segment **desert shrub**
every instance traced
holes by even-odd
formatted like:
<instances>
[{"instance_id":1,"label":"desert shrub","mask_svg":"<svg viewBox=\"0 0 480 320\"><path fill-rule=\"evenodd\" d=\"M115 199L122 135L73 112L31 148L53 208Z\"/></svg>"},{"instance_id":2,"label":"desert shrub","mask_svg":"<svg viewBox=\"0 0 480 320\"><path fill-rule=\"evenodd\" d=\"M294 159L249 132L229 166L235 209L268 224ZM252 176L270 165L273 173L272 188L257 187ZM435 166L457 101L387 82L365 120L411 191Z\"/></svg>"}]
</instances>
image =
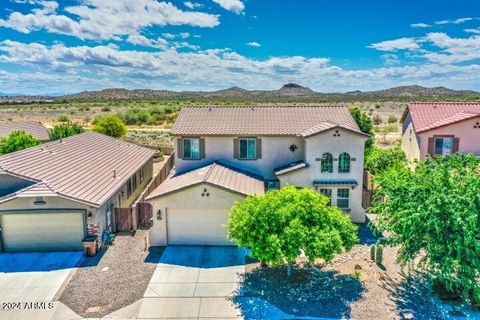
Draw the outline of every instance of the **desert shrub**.
<instances>
[{"instance_id":1,"label":"desert shrub","mask_svg":"<svg viewBox=\"0 0 480 320\"><path fill-rule=\"evenodd\" d=\"M111 111L111 107L107 106L105 106L101 108L101 111L104 112L110 112Z\"/></svg>"},{"instance_id":2,"label":"desert shrub","mask_svg":"<svg viewBox=\"0 0 480 320\"><path fill-rule=\"evenodd\" d=\"M49 131L49 137L52 141L82 133L85 131L82 126L78 124L73 123L71 124L61 124L54 127L50 130Z\"/></svg>"},{"instance_id":3,"label":"desert shrub","mask_svg":"<svg viewBox=\"0 0 480 320\"><path fill-rule=\"evenodd\" d=\"M70 121L70 117L67 115L60 115L57 119L58 122L68 122Z\"/></svg>"},{"instance_id":4,"label":"desert shrub","mask_svg":"<svg viewBox=\"0 0 480 320\"><path fill-rule=\"evenodd\" d=\"M394 115L389 115L387 122L391 124L399 122L398 121L397 117Z\"/></svg>"},{"instance_id":5,"label":"desert shrub","mask_svg":"<svg viewBox=\"0 0 480 320\"><path fill-rule=\"evenodd\" d=\"M375 125L379 125L383 122L382 118L378 115L374 115L373 118L373 122Z\"/></svg>"},{"instance_id":6,"label":"desert shrub","mask_svg":"<svg viewBox=\"0 0 480 320\"><path fill-rule=\"evenodd\" d=\"M97 122L94 126L94 131L100 133L113 137L118 138L123 136L127 134L127 128L124 122L119 117L115 116L107 116L99 118Z\"/></svg>"}]
</instances>

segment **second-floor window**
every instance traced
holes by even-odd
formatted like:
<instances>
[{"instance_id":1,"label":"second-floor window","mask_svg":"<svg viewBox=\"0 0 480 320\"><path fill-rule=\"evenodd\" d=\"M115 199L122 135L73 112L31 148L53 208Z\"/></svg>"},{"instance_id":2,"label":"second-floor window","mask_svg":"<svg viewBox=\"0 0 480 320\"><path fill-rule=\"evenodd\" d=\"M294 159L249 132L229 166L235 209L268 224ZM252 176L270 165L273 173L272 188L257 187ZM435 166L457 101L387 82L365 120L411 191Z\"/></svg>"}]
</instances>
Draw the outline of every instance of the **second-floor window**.
<instances>
[{"instance_id":1,"label":"second-floor window","mask_svg":"<svg viewBox=\"0 0 480 320\"><path fill-rule=\"evenodd\" d=\"M200 157L200 139L198 138L184 138L183 141L183 158L188 159L199 159Z\"/></svg>"},{"instance_id":2,"label":"second-floor window","mask_svg":"<svg viewBox=\"0 0 480 320\"><path fill-rule=\"evenodd\" d=\"M333 171L333 158L332 154L328 153L324 153L321 158L321 172L324 173L332 173Z\"/></svg>"},{"instance_id":3,"label":"second-floor window","mask_svg":"<svg viewBox=\"0 0 480 320\"><path fill-rule=\"evenodd\" d=\"M255 138L242 138L240 139L239 140L239 158L242 159L249 160L253 160L257 158L257 142Z\"/></svg>"},{"instance_id":4,"label":"second-floor window","mask_svg":"<svg viewBox=\"0 0 480 320\"><path fill-rule=\"evenodd\" d=\"M351 163L350 155L347 153L341 153L339 157L339 163L338 172L341 173L349 173L350 171Z\"/></svg>"}]
</instances>

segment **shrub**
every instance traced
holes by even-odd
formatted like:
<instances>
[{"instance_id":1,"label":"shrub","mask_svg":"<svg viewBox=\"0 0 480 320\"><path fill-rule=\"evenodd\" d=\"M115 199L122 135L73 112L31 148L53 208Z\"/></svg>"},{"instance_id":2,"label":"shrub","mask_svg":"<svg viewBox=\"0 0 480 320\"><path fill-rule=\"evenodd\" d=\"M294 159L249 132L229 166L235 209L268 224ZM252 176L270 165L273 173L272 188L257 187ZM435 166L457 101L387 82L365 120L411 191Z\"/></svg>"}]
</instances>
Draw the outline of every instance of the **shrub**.
<instances>
[{"instance_id":1,"label":"shrub","mask_svg":"<svg viewBox=\"0 0 480 320\"><path fill-rule=\"evenodd\" d=\"M85 131L81 125L77 124L73 123L75 124L61 124L54 127L49 131L49 137L52 141L82 133Z\"/></svg>"},{"instance_id":2,"label":"shrub","mask_svg":"<svg viewBox=\"0 0 480 320\"><path fill-rule=\"evenodd\" d=\"M112 109L108 106L105 106L101 108L101 111L104 112L110 112L111 110Z\"/></svg>"},{"instance_id":3,"label":"shrub","mask_svg":"<svg viewBox=\"0 0 480 320\"><path fill-rule=\"evenodd\" d=\"M236 242L239 246L250 248L252 257L258 259L263 263L274 265L281 265L288 264L289 269L299 255L303 252L311 263L319 258L330 261L336 253L351 249L358 240L357 229L348 216L339 209L328 205L328 198L310 189L299 189L292 186L287 186L277 190L272 190L261 196L257 195L248 196L243 202L237 202L233 205L227 225L228 237Z\"/></svg>"},{"instance_id":4,"label":"shrub","mask_svg":"<svg viewBox=\"0 0 480 320\"><path fill-rule=\"evenodd\" d=\"M124 136L127 132L127 128L124 122L119 117L115 116L108 116L99 118L93 129L96 132L104 134L113 137L118 138Z\"/></svg>"},{"instance_id":5,"label":"shrub","mask_svg":"<svg viewBox=\"0 0 480 320\"><path fill-rule=\"evenodd\" d=\"M39 145L41 142L30 134L23 131L16 131L11 133L8 137L0 139L0 154L6 154L18 151Z\"/></svg>"},{"instance_id":6,"label":"shrub","mask_svg":"<svg viewBox=\"0 0 480 320\"><path fill-rule=\"evenodd\" d=\"M365 159L365 169L375 175L379 174L392 167L397 166L405 166L407 163L405 152L398 147L387 148L381 149L383 148L374 147L366 154Z\"/></svg>"},{"instance_id":7,"label":"shrub","mask_svg":"<svg viewBox=\"0 0 480 320\"><path fill-rule=\"evenodd\" d=\"M394 115L390 115L388 118L388 123L393 124L393 123L397 123L398 121L397 117Z\"/></svg>"},{"instance_id":8,"label":"shrub","mask_svg":"<svg viewBox=\"0 0 480 320\"><path fill-rule=\"evenodd\" d=\"M57 119L58 122L69 122L70 120L69 116L67 115L60 115Z\"/></svg>"},{"instance_id":9,"label":"shrub","mask_svg":"<svg viewBox=\"0 0 480 320\"><path fill-rule=\"evenodd\" d=\"M379 231L390 235L383 240L390 245L400 245L398 260L402 265L419 261L419 266L427 271L435 285L445 288L448 292L459 295L474 304L478 301L480 269L480 180L478 176L480 169L480 158L471 155L455 155L439 157L420 162L413 171L403 167L390 169L375 177L378 186L374 199L374 206L370 211L379 214L375 224Z\"/></svg>"},{"instance_id":10,"label":"shrub","mask_svg":"<svg viewBox=\"0 0 480 320\"><path fill-rule=\"evenodd\" d=\"M378 125L382 124L383 120L382 119L379 115L374 115L373 118L373 123L376 125Z\"/></svg>"}]
</instances>

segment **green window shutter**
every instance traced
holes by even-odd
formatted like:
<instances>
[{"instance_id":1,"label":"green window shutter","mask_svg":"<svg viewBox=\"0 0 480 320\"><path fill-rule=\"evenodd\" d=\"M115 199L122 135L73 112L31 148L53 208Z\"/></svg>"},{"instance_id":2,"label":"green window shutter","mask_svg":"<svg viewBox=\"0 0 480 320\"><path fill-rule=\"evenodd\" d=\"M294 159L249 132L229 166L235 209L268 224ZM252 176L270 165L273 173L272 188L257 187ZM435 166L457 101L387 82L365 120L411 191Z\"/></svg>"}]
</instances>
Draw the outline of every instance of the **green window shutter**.
<instances>
[{"instance_id":1,"label":"green window shutter","mask_svg":"<svg viewBox=\"0 0 480 320\"><path fill-rule=\"evenodd\" d=\"M341 173L349 173L350 171L350 156L349 154L344 152L339 157L339 165L338 172Z\"/></svg>"},{"instance_id":2,"label":"green window shutter","mask_svg":"<svg viewBox=\"0 0 480 320\"><path fill-rule=\"evenodd\" d=\"M233 141L233 155L234 159L239 159L240 155L238 154L240 153L239 150L239 139L235 138Z\"/></svg>"},{"instance_id":3,"label":"green window shutter","mask_svg":"<svg viewBox=\"0 0 480 320\"><path fill-rule=\"evenodd\" d=\"M177 148L178 158L180 159L184 159L183 148L183 140L182 138L178 138L177 141Z\"/></svg>"},{"instance_id":4,"label":"green window shutter","mask_svg":"<svg viewBox=\"0 0 480 320\"><path fill-rule=\"evenodd\" d=\"M257 139L256 142L256 159L261 159L262 157L262 139Z\"/></svg>"},{"instance_id":5,"label":"green window shutter","mask_svg":"<svg viewBox=\"0 0 480 320\"><path fill-rule=\"evenodd\" d=\"M199 159L204 159L205 157L205 139L200 138L199 142L200 146L200 154Z\"/></svg>"}]
</instances>

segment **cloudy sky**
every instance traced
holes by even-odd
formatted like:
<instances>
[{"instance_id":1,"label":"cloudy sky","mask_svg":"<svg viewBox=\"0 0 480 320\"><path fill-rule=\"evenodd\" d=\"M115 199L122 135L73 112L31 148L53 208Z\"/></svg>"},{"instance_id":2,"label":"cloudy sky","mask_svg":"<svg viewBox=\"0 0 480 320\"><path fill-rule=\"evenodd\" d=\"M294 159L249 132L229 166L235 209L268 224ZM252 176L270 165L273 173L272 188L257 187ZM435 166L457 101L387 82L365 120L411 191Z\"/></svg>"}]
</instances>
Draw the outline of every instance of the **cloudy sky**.
<instances>
[{"instance_id":1,"label":"cloudy sky","mask_svg":"<svg viewBox=\"0 0 480 320\"><path fill-rule=\"evenodd\" d=\"M188 90L213 90L236 86L252 89L275 89L288 82L299 83L321 92L341 92L355 90L371 90L410 84L480 90L480 0L364 0L329 1L325 0L205 0L179 1L143 0L0 0L0 93L59 94L113 87Z\"/></svg>"}]
</instances>

